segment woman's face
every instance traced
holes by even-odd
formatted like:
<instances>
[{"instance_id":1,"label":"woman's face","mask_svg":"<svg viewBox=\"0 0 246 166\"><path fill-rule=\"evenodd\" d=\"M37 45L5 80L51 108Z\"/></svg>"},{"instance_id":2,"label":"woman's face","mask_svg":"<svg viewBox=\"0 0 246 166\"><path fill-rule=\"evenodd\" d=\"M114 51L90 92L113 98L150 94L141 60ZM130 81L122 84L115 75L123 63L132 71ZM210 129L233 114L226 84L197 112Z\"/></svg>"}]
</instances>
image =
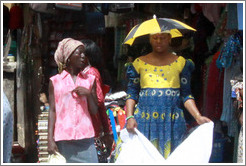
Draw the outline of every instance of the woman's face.
<instances>
[{"instance_id":1,"label":"woman's face","mask_svg":"<svg viewBox=\"0 0 246 166\"><path fill-rule=\"evenodd\" d=\"M85 50L83 46L79 46L79 48L78 46L69 58L68 63L68 65L72 66L76 68L84 69L87 65L87 58L85 57L84 50Z\"/></svg>"},{"instance_id":2,"label":"woman's face","mask_svg":"<svg viewBox=\"0 0 246 166\"><path fill-rule=\"evenodd\" d=\"M150 43L152 47L153 51L160 53L168 50L170 42L171 42L171 35L168 33L160 33L156 34L150 35Z\"/></svg>"}]
</instances>

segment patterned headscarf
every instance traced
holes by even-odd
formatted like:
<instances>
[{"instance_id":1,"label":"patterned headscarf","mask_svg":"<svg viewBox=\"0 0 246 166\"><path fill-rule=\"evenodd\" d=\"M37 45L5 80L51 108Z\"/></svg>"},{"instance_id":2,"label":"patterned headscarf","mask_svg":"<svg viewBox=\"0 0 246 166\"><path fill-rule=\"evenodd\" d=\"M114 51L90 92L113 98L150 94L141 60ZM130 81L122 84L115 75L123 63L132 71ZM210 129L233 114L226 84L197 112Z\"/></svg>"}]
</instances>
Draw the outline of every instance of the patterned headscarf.
<instances>
[{"instance_id":1,"label":"patterned headscarf","mask_svg":"<svg viewBox=\"0 0 246 166\"><path fill-rule=\"evenodd\" d=\"M54 55L54 58L58 66L58 70L60 74L65 67L66 67L66 63L68 59L75 49L79 46L83 46L85 45L81 42L77 40L75 40L71 38L66 38L59 42L59 43L56 51Z\"/></svg>"}]
</instances>

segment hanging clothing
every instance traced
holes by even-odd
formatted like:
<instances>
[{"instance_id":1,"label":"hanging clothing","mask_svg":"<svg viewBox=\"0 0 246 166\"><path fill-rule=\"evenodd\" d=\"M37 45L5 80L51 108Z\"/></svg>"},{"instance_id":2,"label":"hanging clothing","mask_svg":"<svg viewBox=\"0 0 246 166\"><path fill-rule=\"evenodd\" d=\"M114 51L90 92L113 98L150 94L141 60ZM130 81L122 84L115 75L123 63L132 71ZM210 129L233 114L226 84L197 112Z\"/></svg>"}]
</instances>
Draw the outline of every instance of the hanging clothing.
<instances>
[{"instance_id":1,"label":"hanging clothing","mask_svg":"<svg viewBox=\"0 0 246 166\"><path fill-rule=\"evenodd\" d=\"M231 85L230 80L236 76L240 75L241 71L240 70L240 63L238 60L234 59L232 62L231 66L227 69L225 69L224 78L223 101L223 109L222 114L220 120L226 122L228 126L228 135L230 136L234 136L237 128L236 118L235 120L234 115L233 102L231 96Z\"/></svg>"},{"instance_id":2,"label":"hanging clothing","mask_svg":"<svg viewBox=\"0 0 246 166\"><path fill-rule=\"evenodd\" d=\"M240 54L242 47L242 38L240 33L235 33L237 34L232 35L222 48L219 58L216 60L216 64L218 68L225 68L224 72L224 76L223 97L223 109L222 114L220 120L226 122L228 126L228 136L234 136L237 129L237 123L235 117L234 119L233 102L231 96L231 85L230 81L241 74L240 63L240 58L241 54Z\"/></svg>"},{"instance_id":3,"label":"hanging clothing","mask_svg":"<svg viewBox=\"0 0 246 166\"><path fill-rule=\"evenodd\" d=\"M233 58L239 55L242 48L242 33L237 33L235 34L230 36L226 42L225 41L223 48L222 46L221 52L217 60L216 64L218 68L226 68L230 67L232 62Z\"/></svg>"},{"instance_id":4,"label":"hanging clothing","mask_svg":"<svg viewBox=\"0 0 246 166\"><path fill-rule=\"evenodd\" d=\"M191 71L194 71L194 65L192 61L184 59L181 55L174 62L168 65L160 66L155 66L147 63L138 58L127 68L127 75L129 80L127 92L127 99L132 99L138 102L134 114L134 118L136 119L138 126L138 130L146 136L155 146L166 159L174 149L182 142L182 138L186 131L186 122L184 116L183 110L181 109L184 102L189 99L194 99L191 94L190 83Z\"/></svg>"},{"instance_id":5,"label":"hanging clothing","mask_svg":"<svg viewBox=\"0 0 246 166\"><path fill-rule=\"evenodd\" d=\"M24 21L23 12L22 8L16 5L12 7L11 8L9 14L10 18L9 16L9 28L10 30L21 29L24 27Z\"/></svg>"},{"instance_id":6,"label":"hanging clothing","mask_svg":"<svg viewBox=\"0 0 246 166\"><path fill-rule=\"evenodd\" d=\"M204 114L209 118L213 120L219 120L222 112L223 100L223 86L224 74L223 70L218 69L216 65L216 61L220 53L219 50L213 57L212 61L209 67L209 70L206 89L206 94L205 99L206 97L206 102L204 105Z\"/></svg>"},{"instance_id":7,"label":"hanging clothing","mask_svg":"<svg viewBox=\"0 0 246 166\"><path fill-rule=\"evenodd\" d=\"M13 114L11 109L10 104L5 93L1 93L3 94L3 128L3 163L10 163L11 156L12 152L13 134L13 122L14 124Z\"/></svg>"},{"instance_id":8,"label":"hanging clothing","mask_svg":"<svg viewBox=\"0 0 246 166\"><path fill-rule=\"evenodd\" d=\"M222 8L226 6L226 4L224 3L201 3L200 5L202 8L203 13L206 18L216 26L219 21Z\"/></svg>"}]
</instances>

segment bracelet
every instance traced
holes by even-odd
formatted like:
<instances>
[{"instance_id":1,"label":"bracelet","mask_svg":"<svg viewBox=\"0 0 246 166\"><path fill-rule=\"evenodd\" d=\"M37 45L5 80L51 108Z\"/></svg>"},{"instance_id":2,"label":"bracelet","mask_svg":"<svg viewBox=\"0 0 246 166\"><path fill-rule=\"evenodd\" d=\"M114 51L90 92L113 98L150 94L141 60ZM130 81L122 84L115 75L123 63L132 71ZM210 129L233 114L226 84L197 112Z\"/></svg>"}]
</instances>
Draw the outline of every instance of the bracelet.
<instances>
[{"instance_id":1,"label":"bracelet","mask_svg":"<svg viewBox=\"0 0 246 166\"><path fill-rule=\"evenodd\" d=\"M196 113L195 118L196 120L198 116L202 116L201 115L200 113Z\"/></svg>"},{"instance_id":2,"label":"bracelet","mask_svg":"<svg viewBox=\"0 0 246 166\"><path fill-rule=\"evenodd\" d=\"M130 117L129 115L126 119L126 121L131 118L135 118L134 117L132 114Z\"/></svg>"}]
</instances>

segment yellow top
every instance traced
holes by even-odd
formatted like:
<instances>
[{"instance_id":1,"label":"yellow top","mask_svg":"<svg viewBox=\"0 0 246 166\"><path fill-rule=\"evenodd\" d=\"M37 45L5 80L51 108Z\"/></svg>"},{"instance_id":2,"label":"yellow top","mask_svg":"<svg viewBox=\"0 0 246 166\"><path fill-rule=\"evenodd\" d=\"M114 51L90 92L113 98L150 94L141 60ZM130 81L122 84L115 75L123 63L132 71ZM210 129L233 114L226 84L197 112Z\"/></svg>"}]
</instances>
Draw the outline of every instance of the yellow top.
<instances>
[{"instance_id":1,"label":"yellow top","mask_svg":"<svg viewBox=\"0 0 246 166\"><path fill-rule=\"evenodd\" d=\"M175 61L168 65L160 66L155 66L147 63L138 58L133 62L133 65L136 70L139 75L140 73L140 84L141 88L180 88L180 74L182 71L185 65L186 61L186 59L181 56L179 56Z\"/></svg>"}]
</instances>

